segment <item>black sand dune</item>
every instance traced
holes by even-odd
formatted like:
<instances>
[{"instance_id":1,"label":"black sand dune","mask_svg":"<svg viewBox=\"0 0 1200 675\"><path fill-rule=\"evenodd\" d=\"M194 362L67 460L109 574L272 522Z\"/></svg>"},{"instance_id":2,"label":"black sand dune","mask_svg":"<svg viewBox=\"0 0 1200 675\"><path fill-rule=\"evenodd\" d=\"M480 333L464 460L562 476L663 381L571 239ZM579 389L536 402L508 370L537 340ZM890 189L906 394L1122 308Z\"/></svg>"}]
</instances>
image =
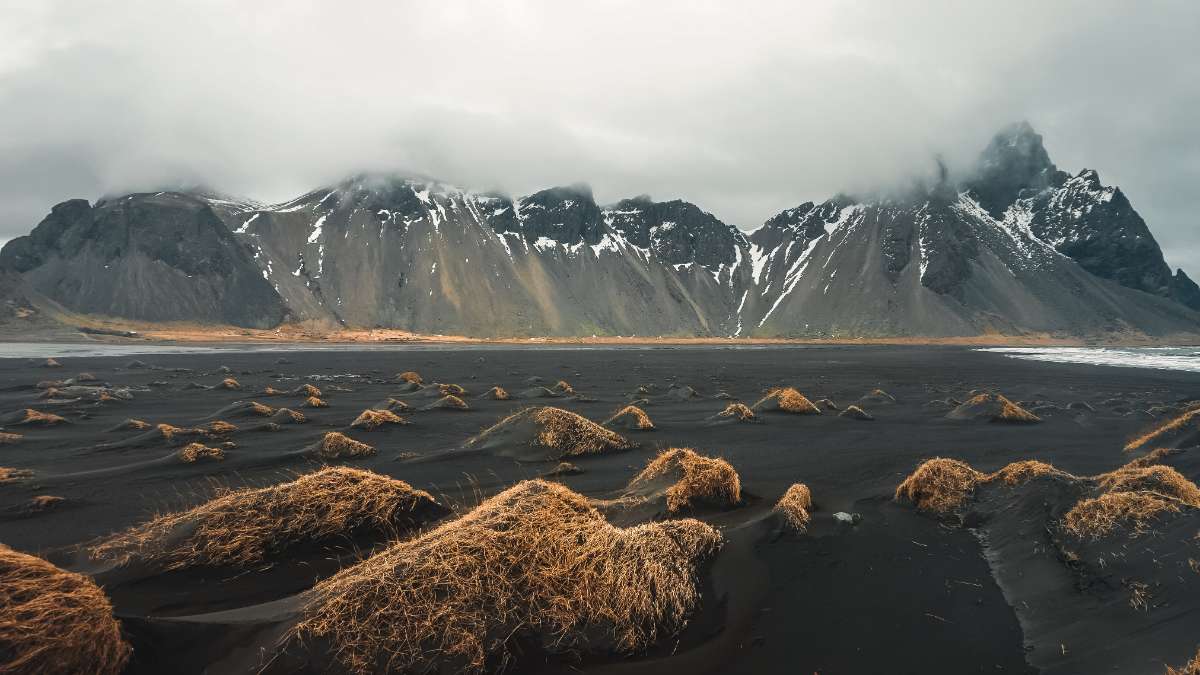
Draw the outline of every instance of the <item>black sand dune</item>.
<instances>
[{"instance_id":1,"label":"black sand dune","mask_svg":"<svg viewBox=\"0 0 1200 675\"><path fill-rule=\"evenodd\" d=\"M629 652L601 642L573 655L539 643L536 630L509 644L509 672L649 674L702 673L1163 673L1167 663L1179 668L1196 654L1197 580L1189 565L1198 518L1190 506L1164 515L1142 533L1073 539L1056 524L1096 485L1043 476L1012 487L989 483L976 489L959 516L948 521L892 500L895 489L925 458L958 458L985 475L1019 460L1038 459L1076 477L1097 476L1145 456L1144 467L1169 466L1189 482L1200 479L1192 418L1160 431L1185 414L1200 385L1199 374L1025 362L954 347L807 347L744 350L699 348L556 351L508 348L470 350L291 353L281 366L277 354L154 355L150 367L126 368L130 358L67 358L58 372L24 360L0 360L0 411L41 410L66 419L58 425L0 425L20 439L0 446L0 467L22 477L0 482L0 541L20 551L42 553L60 567L103 575L132 654L128 672L346 672L316 635L305 649L274 650L300 620L312 585L382 549L394 535L358 531L273 552L255 562L165 570L142 566L122 580L78 558L77 546L148 523L155 514L187 512L212 500L217 490L280 485L328 466L364 469L400 479L460 515L521 481L544 475L598 505L609 523L625 529L690 516L721 532L723 547L698 568L698 603L687 612L687 624ZM489 435L484 431L535 403L516 394L535 385L551 390L560 377L598 401L560 395L545 402L594 422L608 421L635 393L658 431L605 430L642 446L570 456L557 444L539 445L540 427L521 419ZM684 473L674 469L630 487L636 476L667 448L692 448L701 457L724 459L737 474L741 499L670 509L667 493ZM40 408L33 384L80 371L135 396L118 404ZM731 401L711 398L716 391L752 403L777 384L793 382L823 414L795 415L762 411L763 424L710 419ZM1035 426L947 421L947 413L981 392L997 392L1044 420ZM447 396L413 397L395 373L420 371L427 381L465 383L469 405L452 413L407 411L389 398L419 408ZM775 505L796 482L808 487L813 504L803 531L788 527ZM238 428L223 434L165 439L154 424L191 429L219 420ZM389 410L413 423L362 430L350 425L365 409ZM219 365L227 365L241 389L180 389L191 378L213 385ZM237 417L229 406L253 399L277 411L270 417ZM822 400L859 406L875 421L848 419ZM223 454L185 463L178 454L195 443ZM329 408L300 409L314 382ZM686 373L699 397L667 395ZM1120 484L1145 491L1150 473L1134 472ZM513 394L510 401L480 395L495 385ZM287 395L259 399L268 386ZM130 418L152 426L124 428ZM305 424L284 412L303 412ZM277 433L253 433L275 424Z\"/></svg>"}]
</instances>

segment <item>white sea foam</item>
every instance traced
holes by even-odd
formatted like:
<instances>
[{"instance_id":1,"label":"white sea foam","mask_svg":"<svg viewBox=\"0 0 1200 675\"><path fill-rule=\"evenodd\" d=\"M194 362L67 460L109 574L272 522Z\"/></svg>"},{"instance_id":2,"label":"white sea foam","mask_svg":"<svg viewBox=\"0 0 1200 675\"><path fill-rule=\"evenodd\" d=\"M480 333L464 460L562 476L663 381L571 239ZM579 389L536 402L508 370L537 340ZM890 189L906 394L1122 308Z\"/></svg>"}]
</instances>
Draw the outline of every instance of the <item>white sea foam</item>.
<instances>
[{"instance_id":1,"label":"white sea foam","mask_svg":"<svg viewBox=\"0 0 1200 675\"><path fill-rule=\"evenodd\" d=\"M1094 347L996 347L979 349L979 351L998 353L1014 358L1038 361L1155 369L1200 372L1200 347L1164 347L1142 348Z\"/></svg>"}]
</instances>

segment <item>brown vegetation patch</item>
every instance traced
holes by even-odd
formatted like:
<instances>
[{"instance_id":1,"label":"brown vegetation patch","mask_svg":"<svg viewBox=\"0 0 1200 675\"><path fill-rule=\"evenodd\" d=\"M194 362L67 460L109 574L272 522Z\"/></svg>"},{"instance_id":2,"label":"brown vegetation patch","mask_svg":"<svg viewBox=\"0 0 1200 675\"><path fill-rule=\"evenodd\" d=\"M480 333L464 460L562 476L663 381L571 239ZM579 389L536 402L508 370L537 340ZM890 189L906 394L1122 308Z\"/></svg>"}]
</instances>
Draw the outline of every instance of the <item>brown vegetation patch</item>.
<instances>
[{"instance_id":1,"label":"brown vegetation patch","mask_svg":"<svg viewBox=\"0 0 1200 675\"><path fill-rule=\"evenodd\" d=\"M860 407L852 404L847 406L845 410L841 411L838 416L844 418L865 421L873 421L875 418Z\"/></svg>"},{"instance_id":2,"label":"brown vegetation patch","mask_svg":"<svg viewBox=\"0 0 1200 675\"><path fill-rule=\"evenodd\" d=\"M741 490L740 479L735 469L724 459L701 456L690 448L672 448L663 451L656 457L629 483L627 492L634 494L658 493L658 485L670 483L663 493L666 498L668 511L674 513L703 503L721 508L735 506L741 502Z\"/></svg>"},{"instance_id":3,"label":"brown vegetation patch","mask_svg":"<svg viewBox=\"0 0 1200 675\"><path fill-rule=\"evenodd\" d=\"M317 585L309 596L306 612L290 637L297 643L312 643L314 638L326 638L339 665L351 672L406 671L478 672L510 666L512 642L529 639L553 653L634 653L681 631L699 601L697 566L720 546L720 533L695 520L652 523L626 529L613 527L581 496L560 485L536 480L522 482L486 501L461 518L391 548Z\"/></svg>"},{"instance_id":4,"label":"brown vegetation patch","mask_svg":"<svg viewBox=\"0 0 1200 675\"><path fill-rule=\"evenodd\" d=\"M14 444L20 441L23 437L21 434L5 432L0 432L0 446Z\"/></svg>"},{"instance_id":5,"label":"brown vegetation patch","mask_svg":"<svg viewBox=\"0 0 1200 675\"><path fill-rule=\"evenodd\" d=\"M1170 448L1158 448L1125 464L1123 468L1139 468L1151 466L1158 464L1163 459L1179 451Z\"/></svg>"},{"instance_id":6,"label":"brown vegetation patch","mask_svg":"<svg viewBox=\"0 0 1200 675\"><path fill-rule=\"evenodd\" d=\"M179 460L185 463L195 463L201 461L222 461L224 458L224 451L218 447L208 447L200 443L191 443L181 449L176 453Z\"/></svg>"},{"instance_id":7,"label":"brown vegetation patch","mask_svg":"<svg viewBox=\"0 0 1200 675\"><path fill-rule=\"evenodd\" d=\"M462 387L456 384L437 384L436 387L439 394L444 397L451 396L460 397L466 395L466 390Z\"/></svg>"},{"instance_id":8,"label":"brown vegetation patch","mask_svg":"<svg viewBox=\"0 0 1200 675\"><path fill-rule=\"evenodd\" d=\"M310 396L304 401L303 406L310 408L324 408L328 407L328 403L318 397Z\"/></svg>"},{"instance_id":9,"label":"brown vegetation patch","mask_svg":"<svg viewBox=\"0 0 1200 675\"><path fill-rule=\"evenodd\" d=\"M33 473L29 470L0 467L0 484L26 478L32 477Z\"/></svg>"},{"instance_id":10,"label":"brown vegetation patch","mask_svg":"<svg viewBox=\"0 0 1200 675\"><path fill-rule=\"evenodd\" d=\"M456 395L446 395L425 407L425 410L441 409L448 410L460 410L464 411L470 409L466 401Z\"/></svg>"},{"instance_id":11,"label":"brown vegetation patch","mask_svg":"<svg viewBox=\"0 0 1200 675\"><path fill-rule=\"evenodd\" d=\"M1062 519L1063 530L1079 538L1097 538L1110 534L1119 527L1127 527L1134 536L1144 532L1152 521L1162 514L1180 512L1178 501L1153 492L1110 492L1099 496L1079 501Z\"/></svg>"},{"instance_id":12,"label":"brown vegetation patch","mask_svg":"<svg viewBox=\"0 0 1200 675\"><path fill-rule=\"evenodd\" d=\"M511 397L509 393L503 388L498 386L494 386L485 393L481 398L493 400L509 400Z\"/></svg>"},{"instance_id":13,"label":"brown vegetation patch","mask_svg":"<svg viewBox=\"0 0 1200 675\"><path fill-rule=\"evenodd\" d=\"M986 479L985 475L959 460L936 457L924 462L898 486L895 492L895 500L911 502L917 509L940 514L948 514L960 506L974 490L977 485Z\"/></svg>"},{"instance_id":14,"label":"brown vegetation patch","mask_svg":"<svg viewBox=\"0 0 1200 675\"><path fill-rule=\"evenodd\" d=\"M1050 475L1065 476L1070 476L1050 464L1036 460L1024 460L1010 463L987 477L987 480L1001 480L1005 485L1012 486L1022 484L1039 477Z\"/></svg>"},{"instance_id":15,"label":"brown vegetation patch","mask_svg":"<svg viewBox=\"0 0 1200 675\"><path fill-rule=\"evenodd\" d=\"M1131 492L1148 491L1174 498L1191 506L1200 507L1200 488L1173 468L1163 465L1154 465L1145 467L1122 468L1096 477L1100 487L1107 492Z\"/></svg>"},{"instance_id":16,"label":"brown vegetation patch","mask_svg":"<svg viewBox=\"0 0 1200 675\"><path fill-rule=\"evenodd\" d=\"M372 456L376 454L376 449L372 446L355 440L338 432L327 432L321 440L309 449L309 454L324 460L328 460Z\"/></svg>"},{"instance_id":17,"label":"brown vegetation patch","mask_svg":"<svg viewBox=\"0 0 1200 675\"><path fill-rule=\"evenodd\" d=\"M990 422L997 423L1020 424L1029 424L1041 422L1041 418L1028 411L1000 394L982 393L974 396L952 410L945 416L951 419L985 419Z\"/></svg>"},{"instance_id":18,"label":"brown vegetation patch","mask_svg":"<svg viewBox=\"0 0 1200 675\"><path fill-rule=\"evenodd\" d=\"M55 508L66 501L63 497L51 495L39 495L30 499L22 509L27 513L39 513L51 510Z\"/></svg>"},{"instance_id":19,"label":"brown vegetation patch","mask_svg":"<svg viewBox=\"0 0 1200 675\"><path fill-rule=\"evenodd\" d=\"M351 423L351 427L367 430L374 430L384 425L390 424L395 425L404 425L409 423L407 420L394 413L389 410L384 410L366 409Z\"/></svg>"},{"instance_id":20,"label":"brown vegetation patch","mask_svg":"<svg viewBox=\"0 0 1200 675\"><path fill-rule=\"evenodd\" d=\"M292 391L292 394L302 396L308 398L321 398L322 394L321 390L314 385L305 383Z\"/></svg>"},{"instance_id":21,"label":"brown vegetation patch","mask_svg":"<svg viewBox=\"0 0 1200 675\"><path fill-rule=\"evenodd\" d=\"M265 396L282 396L287 394L287 392L275 388L271 386L266 386L260 393L260 395Z\"/></svg>"},{"instance_id":22,"label":"brown vegetation patch","mask_svg":"<svg viewBox=\"0 0 1200 675\"><path fill-rule=\"evenodd\" d=\"M409 529L447 512L429 493L414 489L407 483L367 471L343 467L331 467L301 476L293 481L265 487L225 491L206 503L185 511L160 515L145 523L85 547L90 558L123 566L135 561L166 570L200 566L258 566L290 548L368 530L389 534L399 529Z\"/></svg>"},{"instance_id":23,"label":"brown vegetation patch","mask_svg":"<svg viewBox=\"0 0 1200 675\"><path fill-rule=\"evenodd\" d=\"M764 397L754 404L753 409L757 410L765 408L794 414L809 415L821 415L821 410L806 397L794 388L788 387L770 389Z\"/></svg>"},{"instance_id":24,"label":"brown vegetation patch","mask_svg":"<svg viewBox=\"0 0 1200 675\"><path fill-rule=\"evenodd\" d=\"M135 430L140 431L150 429L153 425L141 419L130 418L111 428L110 431L114 431Z\"/></svg>"},{"instance_id":25,"label":"brown vegetation patch","mask_svg":"<svg viewBox=\"0 0 1200 675\"><path fill-rule=\"evenodd\" d=\"M397 375L397 379L401 381L419 385L423 384L423 379L416 371L406 371Z\"/></svg>"},{"instance_id":26,"label":"brown vegetation patch","mask_svg":"<svg viewBox=\"0 0 1200 675\"><path fill-rule=\"evenodd\" d=\"M563 380L559 380L552 389L567 396L571 396L576 394L575 389L570 384Z\"/></svg>"},{"instance_id":27,"label":"brown vegetation patch","mask_svg":"<svg viewBox=\"0 0 1200 675\"><path fill-rule=\"evenodd\" d=\"M111 605L102 590L89 578L62 570L39 558L20 553L0 543L0 654L3 658L0 669L4 673L88 673L98 675L116 675L122 671L132 651L122 638L120 626L113 616Z\"/></svg>"},{"instance_id":28,"label":"brown vegetation patch","mask_svg":"<svg viewBox=\"0 0 1200 675\"><path fill-rule=\"evenodd\" d=\"M809 511L812 507L811 491L805 484L797 483L792 485L775 505L774 511L782 516L786 524L795 531L801 533L805 532L811 517Z\"/></svg>"},{"instance_id":29,"label":"brown vegetation patch","mask_svg":"<svg viewBox=\"0 0 1200 675\"><path fill-rule=\"evenodd\" d=\"M648 414L639 407L632 405L628 405L619 410L603 423L604 426L620 426L627 429L646 431L654 431L656 428Z\"/></svg>"},{"instance_id":30,"label":"brown vegetation patch","mask_svg":"<svg viewBox=\"0 0 1200 675\"><path fill-rule=\"evenodd\" d=\"M218 385L220 389L221 388L229 390L241 390L241 385L237 380L233 378L226 378Z\"/></svg>"},{"instance_id":31,"label":"brown vegetation patch","mask_svg":"<svg viewBox=\"0 0 1200 675\"><path fill-rule=\"evenodd\" d=\"M1200 650L1198 650L1195 656L1187 663L1178 669L1167 665L1164 675L1200 675Z\"/></svg>"},{"instance_id":32,"label":"brown vegetation patch","mask_svg":"<svg viewBox=\"0 0 1200 675\"><path fill-rule=\"evenodd\" d=\"M275 409L264 404L259 403L255 401L251 401L245 409L247 414L264 417L269 417L275 413Z\"/></svg>"},{"instance_id":33,"label":"brown vegetation patch","mask_svg":"<svg viewBox=\"0 0 1200 675\"><path fill-rule=\"evenodd\" d=\"M750 408L743 404L734 402L728 405L724 410L717 414L718 418L730 419L741 422L755 422L759 421L758 416Z\"/></svg>"},{"instance_id":34,"label":"brown vegetation patch","mask_svg":"<svg viewBox=\"0 0 1200 675\"><path fill-rule=\"evenodd\" d=\"M237 431L238 427L231 423L220 420L214 420L196 429L205 433L205 435L223 435L232 433Z\"/></svg>"},{"instance_id":35,"label":"brown vegetation patch","mask_svg":"<svg viewBox=\"0 0 1200 675\"><path fill-rule=\"evenodd\" d=\"M1154 442L1165 442L1170 438L1187 431L1194 421L1200 421L1200 408L1193 408L1174 418L1167 420L1128 442L1124 448L1127 453L1144 447Z\"/></svg>"},{"instance_id":36,"label":"brown vegetation patch","mask_svg":"<svg viewBox=\"0 0 1200 675\"><path fill-rule=\"evenodd\" d=\"M308 420L303 413L287 408L279 408L272 417L273 420L280 423L303 424Z\"/></svg>"},{"instance_id":37,"label":"brown vegetation patch","mask_svg":"<svg viewBox=\"0 0 1200 675\"><path fill-rule=\"evenodd\" d=\"M62 367L62 364L54 358L47 358L41 367L50 368L58 368Z\"/></svg>"},{"instance_id":38,"label":"brown vegetation patch","mask_svg":"<svg viewBox=\"0 0 1200 675\"><path fill-rule=\"evenodd\" d=\"M549 471L544 474L545 477L559 477L571 475L578 475L583 473L583 469L570 462L560 462L555 468Z\"/></svg>"},{"instance_id":39,"label":"brown vegetation patch","mask_svg":"<svg viewBox=\"0 0 1200 675\"><path fill-rule=\"evenodd\" d=\"M67 423L67 419L55 414L42 412L32 409L25 409L7 416L5 424L16 426L53 426Z\"/></svg>"},{"instance_id":40,"label":"brown vegetation patch","mask_svg":"<svg viewBox=\"0 0 1200 675\"><path fill-rule=\"evenodd\" d=\"M508 416L469 440L466 447L494 447L509 455L513 450L522 454L525 448L533 451L528 455L521 454L521 458L546 460L628 450L638 446L625 438L573 412L547 406L524 409ZM513 449L504 447L509 444L520 447Z\"/></svg>"}]
</instances>

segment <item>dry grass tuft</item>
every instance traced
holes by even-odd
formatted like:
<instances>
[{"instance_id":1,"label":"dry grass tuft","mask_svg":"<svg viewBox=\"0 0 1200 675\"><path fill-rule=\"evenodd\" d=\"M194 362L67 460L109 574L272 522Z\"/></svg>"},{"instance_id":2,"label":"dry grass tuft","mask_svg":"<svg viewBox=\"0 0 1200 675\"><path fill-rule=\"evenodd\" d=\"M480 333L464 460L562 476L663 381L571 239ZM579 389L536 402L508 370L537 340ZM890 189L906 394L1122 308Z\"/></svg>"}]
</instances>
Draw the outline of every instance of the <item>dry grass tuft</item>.
<instances>
[{"instance_id":1,"label":"dry grass tuft","mask_svg":"<svg viewBox=\"0 0 1200 675\"><path fill-rule=\"evenodd\" d=\"M654 431L656 428L651 419L645 411L638 407L633 405L628 405L619 410L603 423L604 426L617 425L630 429L646 431Z\"/></svg>"},{"instance_id":2,"label":"dry grass tuft","mask_svg":"<svg viewBox=\"0 0 1200 675\"><path fill-rule=\"evenodd\" d=\"M426 407L429 409L470 410L469 405L463 399L456 395L446 395Z\"/></svg>"},{"instance_id":3,"label":"dry grass tuft","mask_svg":"<svg viewBox=\"0 0 1200 675\"><path fill-rule=\"evenodd\" d=\"M324 408L328 407L328 403L318 397L310 396L303 403L304 407L313 408Z\"/></svg>"},{"instance_id":4,"label":"dry grass tuft","mask_svg":"<svg viewBox=\"0 0 1200 675\"><path fill-rule=\"evenodd\" d=\"M986 418L990 423L1029 424L1041 422L1041 418L1028 411L999 394L982 393L974 396L948 413L947 417L954 419L981 419Z\"/></svg>"},{"instance_id":5,"label":"dry grass tuft","mask_svg":"<svg viewBox=\"0 0 1200 675\"><path fill-rule=\"evenodd\" d=\"M718 413L717 417L724 418L728 418L743 422L755 422L759 419L752 409L741 403L730 403L722 412Z\"/></svg>"},{"instance_id":6,"label":"dry grass tuft","mask_svg":"<svg viewBox=\"0 0 1200 675\"><path fill-rule=\"evenodd\" d=\"M20 553L0 543L0 658L0 672L17 674L88 673L98 675L116 675L122 671L132 650L122 639L120 625L113 617L111 605L102 590L89 578L65 571L39 558Z\"/></svg>"},{"instance_id":7,"label":"dry grass tuft","mask_svg":"<svg viewBox=\"0 0 1200 675\"><path fill-rule=\"evenodd\" d=\"M231 378L226 378L220 383L219 388L230 390L240 390L241 386L239 382L234 378L230 377Z\"/></svg>"},{"instance_id":8,"label":"dry grass tuft","mask_svg":"<svg viewBox=\"0 0 1200 675\"><path fill-rule=\"evenodd\" d=\"M806 397L794 388L789 387L770 389L764 397L754 404L753 408L757 410L767 405L772 409L793 414L812 415L821 415L821 410Z\"/></svg>"},{"instance_id":9,"label":"dry grass tuft","mask_svg":"<svg viewBox=\"0 0 1200 675\"><path fill-rule=\"evenodd\" d=\"M314 385L305 383L297 388L291 393L308 398L321 398L322 394L321 390Z\"/></svg>"},{"instance_id":10,"label":"dry grass tuft","mask_svg":"<svg viewBox=\"0 0 1200 675\"><path fill-rule=\"evenodd\" d=\"M237 426L228 422L220 420L214 420L199 428L207 435L223 435L232 433L238 430Z\"/></svg>"},{"instance_id":11,"label":"dry grass tuft","mask_svg":"<svg viewBox=\"0 0 1200 675\"><path fill-rule=\"evenodd\" d=\"M787 525L797 532L804 533L811 518L809 511L812 507L811 491L805 484L797 483L792 485L775 505L774 510L783 517Z\"/></svg>"},{"instance_id":12,"label":"dry grass tuft","mask_svg":"<svg viewBox=\"0 0 1200 675\"><path fill-rule=\"evenodd\" d=\"M1099 496L1079 501L1062 519L1063 530L1079 538L1098 538L1110 534L1120 526L1129 528L1134 535L1144 532L1155 518L1162 514L1180 512L1180 507L1177 501L1153 492L1110 492Z\"/></svg>"},{"instance_id":13,"label":"dry grass tuft","mask_svg":"<svg viewBox=\"0 0 1200 675\"><path fill-rule=\"evenodd\" d=\"M537 451L537 455L546 459L556 459L627 450L638 446L623 437L573 412L547 406L523 409L505 418L468 441L466 447L487 446L494 442L503 443L510 431L519 435L512 440L519 443L527 443L529 447ZM520 428L526 425L533 427L526 440Z\"/></svg>"},{"instance_id":14,"label":"dry grass tuft","mask_svg":"<svg viewBox=\"0 0 1200 675\"><path fill-rule=\"evenodd\" d=\"M130 418L126 420L112 429L113 431L122 430L145 430L150 429L153 425L141 419Z\"/></svg>"},{"instance_id":15,"label":"dry grass tuft","mask_svg":"<svg viewBox=\"0 0 1200 675\"><path fill-rule=\"evenodd\" d=\"M351 423L351 427L367 430L374 430L386 424L403 425L410 423L405 419L388 410L382 410L366 409Z\"/></svg>"},{"instance_id":16,"label":"dry grass tuft","mask_svg":"<svg viewBox=\"0 0 1200 675\"><path fill-rule=\"evenodd\" d=\"M420 385L424 383L423 379L416 371L406 371L397 375L397 379L401 381Z\"/></svg>"},{"instance_id":17,"label":"dry grass tuft","mask_svg":"<svg viewBox=\"0 0 1200 675\"><path fill-rule=\"evenodd\" d=\"M224 458L224 451L218 447L208 447L200 443L192 443L180 449L177 453L179 460L185 463L194 463L204 460L222 461Z\"/></svg>"},{"instance_id":18,"label":"dry grass tuft","mask_svg":"<svg viewBox=\"0 0 1200 675\"><path fill-rule=\"evenodd\" d=\"M483 395L483 398L494 400L509 400L511 397L509 393L503 388L498 386L494 386Z\"/></svg>"},{"instance_id":19,"label":"dry grass tuft","mask_svg":"<svg viewBox=\"0 0 1200 675\"><path fill-rule=\"evenodd\" d=\"M249 414L264 417L269 417L275 413L275 409L264 404L259 403L255 401L251 401L245 410Z\"/></svg>"},{"instance_id":20,"label":"dry grass tuft","mask_svg":"<svg viewBox=\"0 0 1200 675\"><path fill-rule=\"evenodd\" d=\"M62 367L62 364L53 358L47 358L42 365L46 368L58 368Z\"/></svg>"},{"instance_id":21,"label":"dry grass tuft","mask_svg":"<svg viewBox=\"0 0 1200 675\"><path fill-rule=\"evenodd\" d=\"M873 421L875 418L859 406L851 404L839 413L839 417L863 421Z\"/></svg>"},{"instance_id":22,"label":"dry grass tuft","mask_svg":"<svg viewBox=\"0 0 1200 675\"><path fill-rule=\"evenodd\" d=\"M327 432L320 442L310 448L310 454L323 460L328 460L363 457L376 455L377 450L372 446L352 439L338 432Z\"/></svg>"},{"instance_id":23,"label":"dry grass tuft","mask_svg":"<svg viewBox=\"0 0 1200 675\"><path fill-rule=\"evenodd\" d=\"M0 484L26 478L32 477L33 473L29 470L0 467Z\"/></svg>"},{"instance_id":24,"label":"dry grass tuft","mask_svg":"<svg viewBox=\"0 0 1200 675\"><path fill-rule=\"evenodd\" d=\"M287 394L287 392L275 388L271 386L266 386L260 393L260 395L265 396L282 396Z\"/></svg>"},{"instance_id":25,"label":"dry grass tuft","mask_svg":"<svg viewBox=\"0 0 1200 675\"><path fill-rule=\"evenodd\" d=\"M25 409L16 415L14 420L7 423L15 425L40 426L53 426L67 423L67 419L55 414L42 412L32 409Z\"/></svg>"},{"instance_id":26,"label":"dry grass tuft","mask_svg":"<svg viewBox=\"0 0 1200 675\"><path fill-rule=\"evenodd\" d=\"M272 417L274 420L287 423L302 424L306 422L307 418L303 413L287 408L279 408Z\"/></svg>"},{"instance_id":27,"label":"dry grass tuft","mask_svg":"<svg viewBox=\"0 0 1200 675\"><path fill-rule=\"evenodd\" d=\"M295 481L265 487L227 491L190 510L160 515L143 524L86 546L85 551L91 559L121 566L137 561L157 569L169 570L200 566L257 566L292 548L366 530L391 533L399 529L409 529L447 512L429 493L412 488L409 484L376 473L345 467L331 467L298 477Z\"/></svg>"},{"instance_id":28,"label":"dry grass tuft","mask_svg":"<svg viewBox=\"0 0 1200 675\"><path fill-rule=\"evenodd\" d=\"M987 481L998 480L1009 486L1022 484L1039 477L1048 475L1069 476L1064 472L1059 470L1050 464L1036 460L1024 460L1010 463L987 477Z\"/></svg>"},{"instance_id":29,"label":"dry grass tuft","mask_svg":"<svg viewBox=\"0 0 1200 675\"><path fill-rule=\"evenodd\" d=\"M88 372L80 372L75 379L77 383L78 382L94 382L99 379L93 374Z\"/></svg>"},{"instance_id":30,"label":"dry grass tuft","mask_svg":"<svg viewBox=\"0 0 1200 675\"><path fill-rule=\"evenodd\" d=\"M568 396L576 395L575 389L570 384L563 380L559 380L552 389L553 390Z\"/></svg>"},{"instance_id":31,"label":"dry grass tuft","mask_svg":"<svg viewBox=\"0 0 1200 675\"><path fill-rule=\"evenodd\" d=\"M1195 507L1200 507L1200 488L1173 468L1163 465L1130 468L1124 467L1096 477L1100 487L1107 492L1151 492L1170 497Z\"/></svg>"},{"instance_id":32,"label":"dry grass tuft","mask_svg":"<svg viewBox=\"0 0 1200 675\"><path fill-rule=\"evenodd\" d=\"M0 432L0 446L14 444L20 441L23 437L21 434L4 432Z\"/></svg>"},{"instance_id":33,"label":"dry grass tuft","mask_svg":"<svg viewBox=\"0 0 1200 675\"><path fill-rule=\"evenodd\" d=\"M895 492L895 501L908 501L919 509L939 514L948 514L960 506L980 483L988 478L962 461L937 457L924 462L898 486Z\"/></svg>"},{"instance_id":34,"label":"dry grass tuft","mask_svg":"<svg viewBox=\"0 0 1200 675\"><path fill-rule=\"evenodd\" d=\"M1123 468L1140 468L1152 466L1160 463L1161 460L1177 452L1174 448L1158 448L1125 464Z\"/></svg>"},{"instance_id":35,"label":"dry grass tuft","mask_svg":"<svg viewBox=\"0 0 1200 675\"><path fill-rule=\"evenodd\" d=\"M1186 664L1179 669L1167 665L1164 675L1200 675L1200 650L1198 650L1195 656Z\"/></svg>"},{"instance_id":36,"label":"dry grass tuft","mask_svg":"<svg viewBox=\"0 0 1200 675\"><path fill-rule=\"evenodd\" d=\"M439 384L436 385L441 396L446 397L450 396L459 397L466 395L466 390L462 387L456 384Z\"/></svg>"},{"instance_id":37,"label":"dry grass tuft","mask_svg":"<svg viewBox=\"0 0 1200 675\"><path fill-rule=\"evenodd\" d=\"M549 477L557 477L582 474L584 470L570 462L560 462L555 468L545 473L544 476Z\"/></svg>"},{"instance_id":38,"label":"dry grass tuft","mask_svg":"<svg viewBox=\"0 0 1200 675\"><path fill-rule=\"evenodd\" d=\"M1136 438L1129 441L1124 448L1127 453L1144 447L1156 441L1162 442L1171 437L1186 431L1193 421L1200 421L1200 406L1189 410L1174 418L1168 420L1154 427Z\"/></svg>"},{"instance_id":39,"label":"dry grass tuft","mask_svg":"<svg viewBox=\"0 0 1200 675\"><path fill-rule=\"evenodd\" d=\"M662 452L647 465L629 484L627 491L634 494L656 492L655 487L666 481L672 482L664 491L668 510L673 513L701 504L707 504L723 508L738 505L741 500L740 479L735 469L724 459L701 456L690 448L672 448Z\"/></svg>"},{"instance_id":40,"label":"dry grass tuft","mask_svg":"<svg viewBox=\"0 0 1200 675\"><path fill-rule=\"evenodd\" d=\"M37 495L32 498L25 504L24 509L26 512L35 513L44 512L54 508L66 501L63 497L51 495Z\"/></svg>"},{"instance_id":41,"label":"dry grass tuft","mask_svg":"<svg viewBox=\"0 0 1200 675\"><path fill-rule=\"evenodd\" d=\"M309 595L306 612L289 638L300 643L326 638L340 666L353 673L392 671L427 672L431 671L478 672L503 669L512 662L511 645L518 640L532 640L551 653L632 653L679 632L699 602L697 566L719 548L722 536L712 528L695 520L652 523L624 529L612 526L581 496L554 482L525 481L487 500L466 515L411 540L401 542L317 585Z\"/></svg>"}]
</instances>

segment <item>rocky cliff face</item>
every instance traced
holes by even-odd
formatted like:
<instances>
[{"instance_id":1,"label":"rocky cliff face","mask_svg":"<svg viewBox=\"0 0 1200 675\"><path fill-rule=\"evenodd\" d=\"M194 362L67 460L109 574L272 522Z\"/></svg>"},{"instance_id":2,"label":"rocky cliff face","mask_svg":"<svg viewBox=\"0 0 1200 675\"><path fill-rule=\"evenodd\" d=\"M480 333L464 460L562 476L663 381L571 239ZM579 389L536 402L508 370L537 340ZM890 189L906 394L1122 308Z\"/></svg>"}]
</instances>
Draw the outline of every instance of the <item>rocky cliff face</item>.
<instances>
[{"instance_id":1,"label":"rocky cliff face","mask_svg":"<svg viewBox=\"0 0 1200 675\"><path fill-rule=\"evenodd\" d=\"M690 203L638 197L600 206L586 186L553 187L519 199L469 191L415 176L361 175L279 205L263 206L209 195L166 193L132 195L91 206L81 200L60 204L31 235L10 242L0 254L0 264L19 271L37 292L78 311L153 320L193 320L262 327L286 320L359 327L396 327L424 333L486 335L945 336L1046 331L1082 335L1124 330L1158 334L1200 331L1200 290L1182 272L1172 275L1145 224L1117 188L1104 187L1092 171L1072 176L1057 170L1029 125L1016 125L995 136L970 177L870 198L842 196L785 210L748 236Z\"/></svg>"}]
</instances>

